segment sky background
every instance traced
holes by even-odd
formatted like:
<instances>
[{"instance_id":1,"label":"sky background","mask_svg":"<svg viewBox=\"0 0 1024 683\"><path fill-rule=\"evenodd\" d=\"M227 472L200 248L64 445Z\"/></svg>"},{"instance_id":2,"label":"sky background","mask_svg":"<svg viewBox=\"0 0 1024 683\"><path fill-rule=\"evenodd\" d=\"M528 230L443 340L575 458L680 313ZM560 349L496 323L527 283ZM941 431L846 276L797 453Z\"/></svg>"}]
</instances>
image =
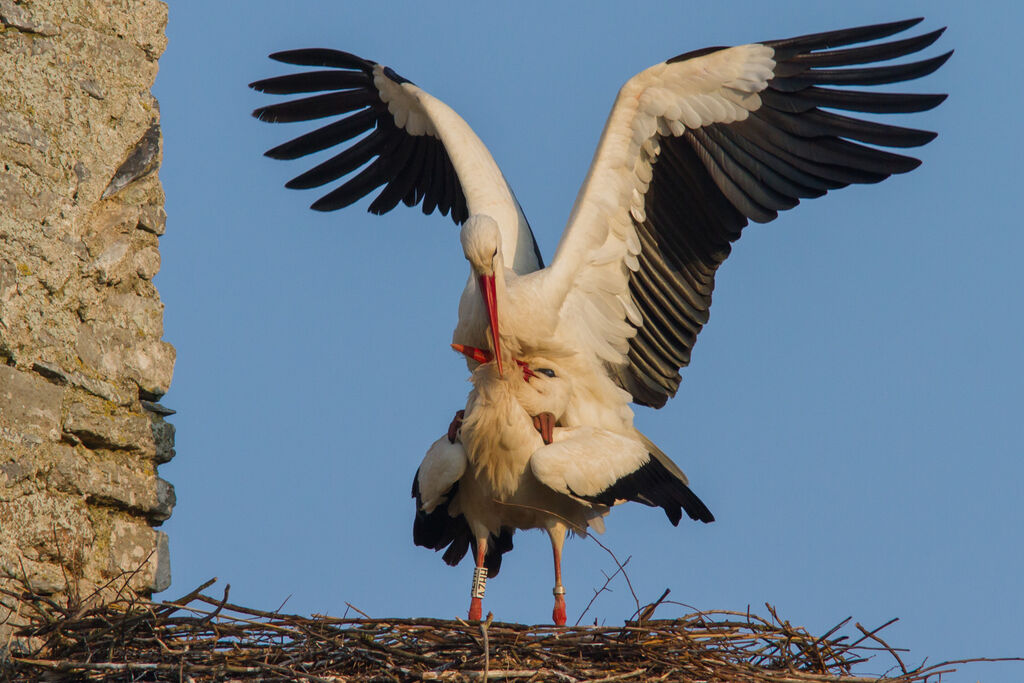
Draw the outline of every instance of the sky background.
<instances>
[{"instance_id":1,"label":"sky background","mask_svg":"<svg viewBox=\"0 0 1024 683\"><path fill-rule=\"evenodd\" d=\"M168 45L154 89L161 103L168 221L157 282L165 305L165 338L178 349L174 382L163 403L176 410L177 457L159 472L176 486L178 505L164 528L171 537L173 587L160 597L175 598L215 575L231 585L232 600L258 608L342 615L349 601L372 616L465 616L473 566L446 567L438 554L412 545L410 482L424 451L445 429L469 390L464 361L447 348L467 270L451 220L402 207L381 218L365 213L367 202L327 215L306 208L320 195L282 188L309 163L269 161L261 153L307 128L257 122L249 112L275 99L249 90L246 83L288 71L265 55L298 47L335 47L389 65L459 111L488 146L517 194L546 257L551 258L616 92L631 75L663 59L704 46L736 44L925 15L917 32L951 27L927 57L955 47L957 54L938 73L905 89L952 94L939 109L894 121L941 132L936 141L917 151L923 167L878 185L848 188L803 204L769 225L751 225L718 275L711 321L700 336L678 396L659 412L638 408L636 424L679 463L718 521L672 528L660 510L630 504L613 510L603 542L623 561L642 603L672 588L670 598L699 608L765 612L767 600L788 620L821 634L849 615L869 628L899 617L884 633L890 643L911 649L905 661L1024 655L1024 541L1024 421L1021 396L1024 294L1019 275L1022 234L1019 29L1024 25L1024 4L992 3L985 12L961 2L754 2L512 3L248 2L171 1ZM552 602L549 542L543 532L520 532L484 602L498 620L549 623ZM616 564L589 539L569 541L563 562L571 624ZM618 625L635 610L628 588L617 579L592 607L585 620ZM966 666L945 681L1020 681L1024 663ZM666 605L657 616L679 616L689 609ZM892 663L882 658L865 669L881 673Z\"/></svg>"}]
</instances>

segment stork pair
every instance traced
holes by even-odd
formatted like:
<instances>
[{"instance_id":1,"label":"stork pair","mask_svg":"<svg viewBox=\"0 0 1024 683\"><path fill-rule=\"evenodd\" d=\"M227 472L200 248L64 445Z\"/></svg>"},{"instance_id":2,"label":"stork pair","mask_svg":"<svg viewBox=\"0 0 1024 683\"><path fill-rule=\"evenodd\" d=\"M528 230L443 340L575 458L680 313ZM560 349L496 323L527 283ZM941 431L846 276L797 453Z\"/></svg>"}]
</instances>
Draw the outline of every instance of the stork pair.
<instances>
[{"instance_id":1,"label":"stork pair","mask_svg":"<svg viewBox=\"0 0 1024 683\"><path fill-rule=\"evenodd\" d=\"M877 43L920 22L914 19L726 48L710 48L674 57L634 76L620 89L553 261L546 269L521 208L486 148L458 114L391 69L347 53L322 48L271 54L278 62L323 68L253 82L252 87L271 94L321 93L256 109L256 117L283 123L337 116L337 120L267 151L272 158L293 159L359 138L334 156L286 183L291 188L313 188L350 175L311 206L326 211L342 208L383 187L368 206L371 213L385 213L401 203L448 215L462 227L462 247L472 271L461 298L453 342L493 353L493 362L469 361L473 385L456 443L443 436L429 450L413 484L418 506L413 540L440 551L454 565L473 547L477 566L495 572L516 528L545 528L551 536L556 568L555 622L565 623L558 563L566 529L599 529L609 506L626 499L662 506L675 523L684 511L703 522L712 519L678 467L634 428L630 402L660 408L675 394L698 333L707 321L716 272L749 220L766 223L801 201L853 183L873 183L917 167L919 160L880 148L923 146L935 133L863 120L833 110L881 114L917 112L937 106L946 96L845 89L912 80L937 70L952 53L918 61L877 65L928 48L943 30ZM533 417L549 412L555 417L549 445L533 426ZM480 581L475 579L470 617L480 617ZM512 360L521 361L533 376L519 372Z\"/></svg>"}]
</instances>

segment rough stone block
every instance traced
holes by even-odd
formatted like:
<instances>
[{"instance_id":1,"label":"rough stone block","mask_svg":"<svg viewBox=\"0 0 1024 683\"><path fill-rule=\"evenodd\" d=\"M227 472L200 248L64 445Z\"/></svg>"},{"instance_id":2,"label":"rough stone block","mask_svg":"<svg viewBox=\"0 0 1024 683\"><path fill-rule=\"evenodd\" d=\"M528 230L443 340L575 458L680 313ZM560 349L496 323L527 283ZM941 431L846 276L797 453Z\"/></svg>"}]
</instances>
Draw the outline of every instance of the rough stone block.
<instances>
[{"instance_id":1,"label":"rough stone block","mask_svg":"<svg viewBox=\"0 0 1024 683\"><path fill-rule=\"evenodd\" d=\"M0 578L15 579L28 582L29 586L36 592L43 595L51 595L64 591L67 586L66 573L60 566L50 563L40 562L18 555L14 553L8 556L0 546Z\"/></svg>"},{"instance_id":2,"label":"rough stone block","mask_svg":"<svg viewBox=\"0 0 1024 683\"><path fill-rule=\"evenodd\" d=\"M14 0L0 0L0 23L23 32L39 34L45 36L53 36L59 34L59 28L53 23L34 18L29 10L16 4Z\"/></svg>"},{"instance_id":3,"label":"rough stone block","mask_svg":"<svg viewBox=\"0 0 1024 683\"><path fill-rule=\"evenodd\" d=\"M19 460L19 461L0 463L0 488L5 489L9 489L14 487L27 479L34 474L35 469L32 463ZM0 501L6 500L4 496L0 495Z\"/></svg>"},{"instance_id":4,"label":"rough stone block","mask_svg":"<svg viewBox=\"0 0 1024 683\"><path fill-rule=\"evenodd\" d=\"M92 454L82 447L65 447L60 450L46 474L46 483L53 489L82 495L91 503L103 505L135 513L157 522L165 520L170 516L175 500L173 487L150 472L137 469L127 462Z\"/></svg>"},{"instance_id":5,"label":"rough stone block","mask_svg":"<svg viewBox=\"0 0 1024 683\"><path fill-rule=\"evenodd\" d=\"M174 447L175 443L175 426L161 419L154 418L151 423L151 428L156 449L156 453L154 459L157 464L162 464L171 460L176 454Z\"/></svg>"},{"instance_id":6,"label":"rough stone block","mask_svg":"<svg viewBox=\"0 0 1024 683\"><path fill-rule=\"evenodd\" d=\"M121 405L129 405L132 401L132 397L125 391L109 382L84 375L80 372L67 370L56 363L37 361L32 366L33 370L45 377L61 384L68 384L83 389L93 395Z\"/></svg>"},{"instance_id":7,"label":"rough stone block","mask_svg":"<svg viewBox=\"0 0 1024 683\"><path fill-rule=\"evenodd\" d=\"M113 242L94 260L90 266L97 276L99 282L103 284L116 284L122 281L131 264L129 257L130 240L122 237Z\"/></svg>"},{"instance_id":8,"label":"rough stone block","mask_svg":"<svg viewBox=\"0 0 1024 683\"><path fill-rule=\"evenodd\" d=\"M124 571L138 571L131 584L138 590L158 592L167 589L170 584L170 564L168 540L166 534L152 529L145 524L129 518L119 518L114 521L111 532L108 570L110 574L116 575Z\"/></svg>"},{"instance_id":9,"label":"rough stone block","mask_svg":"<svg viewBox=\"0 0 1024 683\"><path fill-rule=\"evenodd\" d=\"M35 492L0 504L0 563L10 566L14 558L26 558L42 562L56 563L69 568L80 566L85 555L95 542L95 535L85 501L79 496L54 495L50 492Z\"/></svg>"},{"instance_id":10,"label":"rough stone block","mask_svg":"<svg viewBox=\"0 0 1024 683\"><path fill-rule=\"evenodd\" d=\"M108 406L91 401L87 403L76 403L69 406L63 426L65 432L73 434L89 447L136 451L149 456L155 455L156 450L149 419L143 415L120 412Z\"/></svg>"},{"instance_id":11,"label":"rough stone block","mask_svg":"<svg viewBox=\"0 0 1024 683\"><path fill-rule=\"evenodd\" d=\"M145 247L136 253L134 257L134 265L136 273L139 277L145 280L151 280L160 271L161 260L159 250L154 247Z\"/></svg>"},{"instance_id":12,"label":"rough stone block","mask_svg":"<svg viewBox=\"0 0 1024 683\"><path fill-rule=\"evenodd\" d=\"M133 346L125 359L126 365L130 378L138 384L141 395L158 399L168 391L173 375L173 371L176 358L176 351L172 345L166 342L158 340L151 340Z\"/></svg>"},{"instance_id":13,"label":"rough stone block","mask_svg":"<svg viewBox=\"0 0 1024 683\"><path fill-rule=\"evenodd\" d=\"M39 377L5 365L0 365L0 425L16 434L37 442L41 439L55 441L60 439L59 430L63 390Z\"/></svg>"},{"instance_id":14,"label":"rough stone block","mask_svg":"<svg viewBox=\"0 0 1024 683\"><path fill-rule=\"evenodd\" d=\"M142 230L158 235L162 235L165 233L167 216L166 212L162 206L156 206L150 205L142 208L140 212L137 227Z\"/></svg>"},{"instance_id":15,"label":"rough stone block","mask_svg":"<svg viewBox=\"0 0 1024 683\"><path fill-rule=\"evenodd\" d=\"M163 315L164 307L158 298L142 296L132 293L118 293L105 297L102 305L103 309L96 312L102 315L99 319L110 322L120 328L128 330L133 336L159 339L163 333Z\"/></svg>"},{"instance_id":16,"label":"rough stone block","mask_svg":"<svg viewBox=\"0 0 1024 683\"><path fill-rule=\"evenodd\" d=\"M60 196L50 190L34 187L35 183L33 178L19 177L14 173L8 172L0 176L0 205L13 214L32 222L39 222L51 215L56 209L60 201Z\"/></svg>"},{"instance_id":17,"label":"rough stone block","mask_svg":"<svg viewBox=\"0 0 1024 683\"><path fill-rule=\"evenodd\" d=\"M147 395L159 397L166 393L171 382L176 355L173 347L168 343L155 339L136 340L128 331L106 323L82 323L79 332L76 349L81 360L88 368L100 374L110 377L128 378L135 382Z\"/></svg>"},{"instance_id":18,"label":"rough stone block","mask_svg":"<svg viewBox=\"0 0 1024 683\"><path fill-rule=\"evenodd\" d=\"M176 504L176 496L174 486L169 482L161 478L157 478L156 483L156 490L157 506L151 511L149 515L151 519L159 522L163 522L171 516L173 509Z\"/></svg>"}]
</instances>

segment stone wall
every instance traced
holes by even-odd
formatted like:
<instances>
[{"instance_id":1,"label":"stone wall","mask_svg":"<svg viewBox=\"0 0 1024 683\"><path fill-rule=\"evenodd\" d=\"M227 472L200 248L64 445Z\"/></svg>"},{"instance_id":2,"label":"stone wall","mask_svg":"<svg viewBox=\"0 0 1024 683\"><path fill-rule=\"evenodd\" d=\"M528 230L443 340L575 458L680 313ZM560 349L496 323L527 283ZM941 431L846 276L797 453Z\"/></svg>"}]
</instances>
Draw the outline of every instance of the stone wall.
<instances>
[{"instance_id":1,"label":"stone wall","mask_svg":"<svg viewBox=\"0 0 1024 683\"><path fill-rule=\"evenodd\" d=\"M167 536L154 528L169 517L175 500L173 487L158 477L157 466L173 457L173 426L163 420L170 413L157 403L170 384L175 352L162 338L163 307L152 279L160 267L158 242L165 229L164 197L156 172L160 157L159 108L150 91L165 44L166 5L158 0L0 0L0 463L0 585L10 585L13 576L58 599L83 597L129 570L137 570L129 584L144 595L168 587L170 576ZM8 616L0 605L0 625Z\"/></svg>"}]
</instances>

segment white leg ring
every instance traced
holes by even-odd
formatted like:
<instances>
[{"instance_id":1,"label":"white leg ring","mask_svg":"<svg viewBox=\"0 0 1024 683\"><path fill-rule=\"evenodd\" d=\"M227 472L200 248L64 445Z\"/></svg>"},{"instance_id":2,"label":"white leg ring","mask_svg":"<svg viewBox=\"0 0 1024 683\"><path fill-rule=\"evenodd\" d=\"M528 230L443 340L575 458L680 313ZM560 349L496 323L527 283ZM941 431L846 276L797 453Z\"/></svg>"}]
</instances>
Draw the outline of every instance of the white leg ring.
<instances>
[{"instance_id":1,"label":"white leg ring","mask_svg":"<svg viewBox=\"0 0 1024 683\"><path fill-rule=\"evenodd\" d=\"M566 592L564 586L558 585L553 588L553 595L556 596L565 595Z\"/></svg>"},{"instance_id":2,"label":"white leg ring","mask_svg":"<svg viewBox=\"0 0 1024 683\"><path fill-rule=\"evenodd\" d=\"M471 593L471 598L476 598L483 599L484 597L486 582L488 573L486 567L476 567L474 570L473 581Z\"/></svg>"}]
</instances>

